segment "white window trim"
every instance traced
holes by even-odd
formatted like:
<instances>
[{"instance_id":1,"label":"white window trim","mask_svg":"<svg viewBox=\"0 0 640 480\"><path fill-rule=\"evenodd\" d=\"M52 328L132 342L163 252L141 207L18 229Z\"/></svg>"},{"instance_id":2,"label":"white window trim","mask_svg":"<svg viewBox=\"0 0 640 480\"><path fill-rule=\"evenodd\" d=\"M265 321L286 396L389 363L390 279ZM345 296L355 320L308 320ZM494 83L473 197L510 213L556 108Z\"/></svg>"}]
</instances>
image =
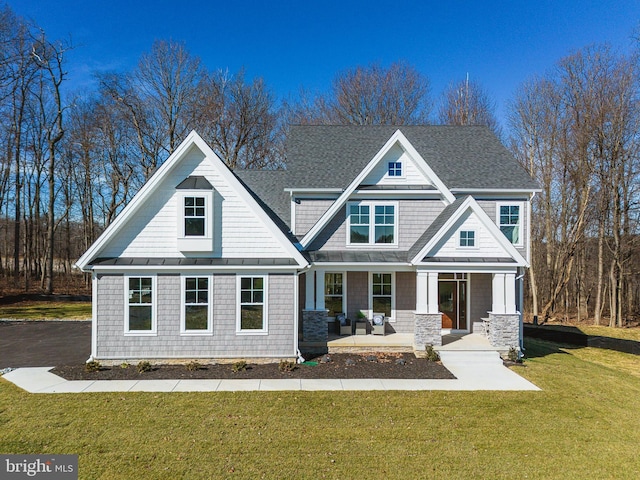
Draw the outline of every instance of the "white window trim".
<instances>
[{"instance_id":1,"label":"white window trim","mask_svg":"<svg viewBox=\"0 0 640 480\"><path fill-rule=\"evenodd\" d=\"M249 273L245 274L240 274L236 275L236 335L268 335L268 275L260 274L252 274ZM263 278L263 329L255 329L249 330L245 329L241 329L241 278Z\"/></svg>"},{"instance_id":2,"label":"white window trim","mask_svg":"<svg viewBox=\"0 0 640 480\"><path fill-rule=\"evenodd\" d=\"M525 202L519 201L514 201L512 202L496 202L496 224L500 231L500 206L519 206L519 243L511 243L516 247L524 247L524 222L525 206Z\"/></svg>"},{"instance_id":3,"label":"white window trim","mask_svg":"<svg viewBox=\"0 0 640 480\"><path fill-rule=\"evenodd\" d=\"M213 275L183 274L181 277L180 322L180 334L183 336L195 336L212 335L213 333L212 303L213 295ZM208 292L207 315L207 324L208 328L205 330L186 330L186 280L188 278L208 278Z\"/></svg>"},{"instance_id":4,"label":"white window trim","mask_svg":"<svg viewBox=\"0 0 640 480\"><path fill-rule=\"evenodd\" d=\"M389 174L389 168L388 163L392 163L392 161L388 160L386 162L387 169L386 174L387 179L393 180L394 179L404 179L405 177L405 170L406 172L405 166L406 166L404 161L400 160L394 161L393 162L394 163L400 163L401 175L393 175L393 176Z\"/></svg>"},{"instance_id":5,"label":"white window trim","mask_svg":"<svg viewBox=\"0 0 640 480\"><path fill-rule=\"evenodd\" d=\"M396 309L396 290L395 286L396 282L396 278L395 271L387 272L389 271L370 271L368 276L369 304L368 317L369 319L373 318L373 314L378 312L373 312L373 274L391 274L391 317L387 318L388 322L395 323L397 314Z\"/></svg>"},{"instance_id":6,"label":"white window trim","mask_svg":"<svg viewBox=\"0 0 640 480\"><path fill-rule=\"evenodd\" d=\"M157 284L157 275L153 274L132 274L123 276L124 280L124 336L157 336L157 297L158 293ZM129 278L151 278L152 282L152 299L151 306L152 326L151 330L129 330Z\"/></svg>"},{"instance_id":7,"label":"white window trim","mask_svg":"<svg viewBox=\"0 0 640 480\"><path fill-rule=\"evenodd\" d=\"M339 271L331 270L330 272L328 269L325 273L325 279L327 274L342 274L342 280L343 278L342 287L343 292L342 297L342 311L338 313L343 313L347 314L347 271ZM326 304L326 295L325 293L325 306Z\"/></svg>"},{"instance_id":8,"label":"white window trim","mask_svg":"<svg viewBox=\"0 0 640 480\"><path fill-rule=\"evenodd\" d=\"M474 228L460 228L456 234L457 239L456 248L462 250L479 250L479 244L478 231ZM463 231L468 232L474 232L474 246L463 246L459 243L461 243L461 234Z\"/></svg>"},{"instance_id":9,"label":"white window trim","mask_svg":"<svg viewBox=\"0 0 640 480\"><path fill-rule=\"evenodd\" d=\"M179 190L177 193L177 235L178 249L181 251L190 251L209 252L213 251L213 224L214 220L213 211L213 190ZM184 202L187 197L205 197L205 232L204 236L185 236L185 227Z\"/></svg>"},{"instance_id":10,"label":"white window trim","mask_svg":"<svg viewBox=\"0 0 640 480\"><path fill-rule=\"evenodd\" d=\"M374 246L377 249L394 248L398 247L399 202L395 201L363 201L352 201L347 203L346 214L346 246L353 248L365 248L369 249ZM375 243L375 206L394 206L394 242L390 243ZM369 243L351 243L350 238L351 221L350 208L353 205L362 205L369 206Z\"/></svg>"}]
</instances>

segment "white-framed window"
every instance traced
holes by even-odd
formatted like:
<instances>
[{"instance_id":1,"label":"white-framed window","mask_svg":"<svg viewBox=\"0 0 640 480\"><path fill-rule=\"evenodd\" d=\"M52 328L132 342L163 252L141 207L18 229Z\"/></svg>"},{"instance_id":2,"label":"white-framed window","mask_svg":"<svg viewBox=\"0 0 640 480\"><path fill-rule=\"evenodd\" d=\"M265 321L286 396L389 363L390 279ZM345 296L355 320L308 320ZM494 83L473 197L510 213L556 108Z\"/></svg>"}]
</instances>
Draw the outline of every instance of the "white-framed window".
<instances>
[{"instance_id":1,"label":"white-framed window","mask_svg":"<svg viewBox=\"0 0 640 480\"><path fill-rule=\"evenodd\" d=\"M268 276L264 275L238 275L237 280L237 315L236 334L267 334L268 330L267 305L267 292Z\"/></svg>"},{"instance_id":2,"label":"white-framed window","mask_svg":"<svg viewBox=\"0 0 640 480\"><path fill-rule=\"evenodd\" d=\"M206 196L186 196L183 198L184 206L184 237L204 237L206 233L206 221L207 217L206 212Z\"/></svg>"},{"instance_id":3,"label":"white-framed window","mask_svg":"<svg viewBox=\"0 0 640 480\"><path fill-rule=\"evenodd\" d=\"M186 275L182 277L182 295L181 318L181 333L186 335L205 334L211 334L213 330L212 327L211 303L212 297L211 293L212 281L210 276L192 276Z\"/></svg>"},{"instance_id":4,"label":"white-framed window","mask_svg":"<svg viewBox=\"0 0 640 480\"><path fill-rule=\"evenodd\" d=\"M466 248L472 248L476 247L476 234L474 230L459 230L459 247Z\"/></svg>"},{"instance_id":5,"label":"white-framed window","mask_svg":"<svg viewBox=\"0 0 640 480\"><path fill-rule=\"evenodd\" d=\"M398 161L394 161L396 162L388 162L388 176L391 177L401 177L403 176L402 167L402 162Z\"/></svg>"},{"instance_id":6,"label":"white-framed window","mask_svg":"<svg viewBox=\"0 0 640 480\"><path fill-rule=\"evenodd\" d=\"M497 223L500 229L513 245L520 246L523 244L522 231L522 216L524 209L524 203L497 203Z\"/></svg>"},{"instance_id":7,"label":"white-framed window","mask_svg":"<svg viewBox=\"0 0 640 480\"><path fill-rule=\"evenodd\" d=\"M180 190L178 194L177 203L178 213L177 217L178 223L178 248L182 251L194 251L209 252L213 250L213 191L209 190Z\"/></svg>"},{"instance_id":8,"label":"white-framed window","mask_svg":"<svg viewBox=\"0 0 640 480\"><path fill-rule=\"evenodd\" d=\"M156 299L157 285L156 276L124 276L125 302L125 312L124 331L125 335L156 335L157 331L156 316Z\"/></svg>"},{"instance_id":9,"label":"white-framed window","mask_svg":"<svg viewBox=\"0 0 640 480\"><path fill-rule=\"evenodd\" d=\"M357 245L397 246L398 242L397 235L397 218L398 206L397 202L354 202L348 204L347 213L347 245L359 246Z\"/></svg>"},{"instance_id":10,"label":"white-framed window","mask_svg":"<svg viewBox=\"0 0 640 480\"><path fill-rule=\"evenodd\" d=\"M347 312L345 303L346 295L346 274L342 272L325 272L325 307L328 311L328 317L334 317L339 313Z\"/></svg>"},{"instance_id":11,"label":"white-framed window","mask_svg":"<svg viewBox=\"0 0 640 480\"><path fill-rule=\"evenodd\" d=\"M384 313L386 317L393 319L395 316L394 278L395 276L393 272L371 272L370 276L371 294L370 302L371 308L371 313Z\"/></svg>"}]
</instances>

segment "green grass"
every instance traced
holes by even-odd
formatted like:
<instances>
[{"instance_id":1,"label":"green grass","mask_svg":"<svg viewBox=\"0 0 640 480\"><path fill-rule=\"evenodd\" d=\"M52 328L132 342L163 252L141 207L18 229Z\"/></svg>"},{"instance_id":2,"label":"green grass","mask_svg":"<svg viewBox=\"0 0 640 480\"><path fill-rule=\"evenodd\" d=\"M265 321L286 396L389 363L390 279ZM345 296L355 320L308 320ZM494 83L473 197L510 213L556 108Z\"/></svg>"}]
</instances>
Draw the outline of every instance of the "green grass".
<instances>
[{"instance_id":1,"label":"green grass","mask_svg":"<svg viewBox=\"0 0 640 480\"><path fill-rule=\"evenodd\" d=\"M23 302L23 303L7 305L0 305L0 318L9 319L48 320L54 319L79 320L90 319L92 314L91 302Z\"/></svg>"},{"instance_id":2,"label":"green grass","mask_svg":"<svg viewBox=\"0 0 640 480\"><path fill-rule=\"evenodd\" d=\"M526 478L533 479L636 478L640 467L640 378L628 372L625 366L637 357L617 352L607 352L612 366L604 365L597 349L559 349L555 344L528 340L526 366L515 369L542 388L541 392L333 392L136 393L38 395L26 393L0 379L0 453L79 453L81 479L265 478L332 479L367 478Z\"/></svg>"}]
</instances>

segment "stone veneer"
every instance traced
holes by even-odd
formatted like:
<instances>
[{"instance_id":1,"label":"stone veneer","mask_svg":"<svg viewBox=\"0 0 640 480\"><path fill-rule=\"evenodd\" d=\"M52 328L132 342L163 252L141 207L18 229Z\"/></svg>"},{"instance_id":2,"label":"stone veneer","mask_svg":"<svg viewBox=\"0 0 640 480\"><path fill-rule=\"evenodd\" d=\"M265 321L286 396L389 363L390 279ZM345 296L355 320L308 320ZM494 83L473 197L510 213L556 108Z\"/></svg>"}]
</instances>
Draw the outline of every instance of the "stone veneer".
<instances>
[{"instance_id":1,"label":"stone veneer","mask_svg":"<svg viewBox=\"0 0 640 480\"><path fill-rule=\"evenodd\" d=\"M496 348L507 349L513 347L518 351L520 346L520 318L519 314L499 314L489 313L489 325L488 338L491 345Z\"/></svg>"},{"instance_id":2,"label":"stone veneer","mask_svg":"<svg viewBox=\"0 0 640 480\"><path fill-rule=\"evenodd\" d=\"M414 316L415 321L414 334L414 343L416 350L423 350L427 345L438 346L442 345L442 336L441 332L442 326L442 314L440 313L431 314L421 313L415 313Z\"/></svg>"},{"instance_id":3,"label":"stone veneer","mask_svg":"<svg viewBox=\"0 0 640 480\"><path fill-rule=\"evenodd\" d=\"M327 310L303 310L303 324L302 341L313 343L322 342L327 343L328 339Z\"/></svg>"}]
</instances>

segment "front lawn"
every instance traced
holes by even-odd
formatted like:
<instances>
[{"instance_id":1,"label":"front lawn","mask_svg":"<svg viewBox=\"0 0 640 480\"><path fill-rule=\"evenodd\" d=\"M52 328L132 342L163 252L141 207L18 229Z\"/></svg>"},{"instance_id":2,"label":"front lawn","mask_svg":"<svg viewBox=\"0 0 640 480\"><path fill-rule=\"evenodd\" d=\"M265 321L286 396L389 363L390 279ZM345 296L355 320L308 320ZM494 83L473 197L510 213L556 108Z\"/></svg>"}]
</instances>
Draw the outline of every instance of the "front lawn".
<instances>
[{"instance_id":1,"label":"front lawn","mask_svg":"<svg viewBox=\"0 0 640 480\"><path fill-rule=\"evenodd\" d=\"M560 349L555 344L528 340L526 366L516 370L542 388L542 392L339 392L130 393L42 395L28 394L0 379L0 453L77 453L80 460L80 478L103 479L296 478L300 479L395 478L635 478L640 470L640 378L629 373L625 365L638 357L618 352L607 352L614 366L604 365L596 349Z\"/></svg>"},{"instance_id":2,"label":"front lawn","mask_svg":"<svg viewBox=\"0 0 640 480\"><path fill-rule=\"evenodd\" d=\"M80 455L80 478L122 479L227 478L574 478L635 478L640 468L640 378L629 373L640 365L640 359L625 353L607 352L614 367L602 365L597 349L559 349L555 344L531 340L527 345L526 367L514 368L542 388L543 392L360 392L138 393L39 395L28 394L0 379L0 453L76 453Z\"/></svg>"},{"instance_id":3,"label":"front lawn","mask_svg":"<svg viewBox=\"0 0 640 480\"><path fill-rule=\"evenodd\" d=\"M58 320L86 320L91 319L92 311L91 302L34 302L23 302L15 304L4 305L0 305L0 318L5 319L47 320L57 319Z\"/></svg>"}]
</instances>

